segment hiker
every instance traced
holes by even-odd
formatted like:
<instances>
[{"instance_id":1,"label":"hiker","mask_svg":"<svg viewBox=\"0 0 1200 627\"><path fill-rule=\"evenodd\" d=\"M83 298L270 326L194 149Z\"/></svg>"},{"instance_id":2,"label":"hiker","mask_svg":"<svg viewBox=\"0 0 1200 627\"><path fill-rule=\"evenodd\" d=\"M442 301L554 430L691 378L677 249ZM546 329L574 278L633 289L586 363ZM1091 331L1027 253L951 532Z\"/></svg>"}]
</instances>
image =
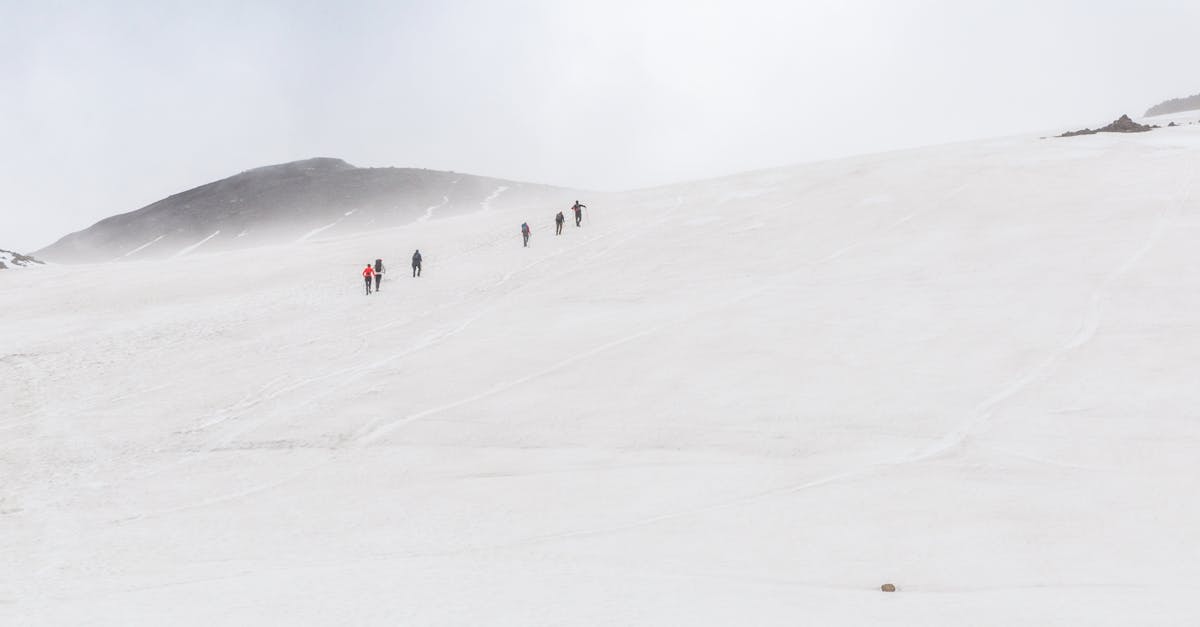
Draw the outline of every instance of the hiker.
<instances>
[{"instance_id":1,"label":"hiker","mask_svg":"<svg viewBox=\"0 0 1200 627\"><path fill-rule=\"evenodd\" d=\"M418 248L414 253L412 257L413 278L421 276L421 271L422 257Z\"/></svg>"},{"instance_id":2,"label":"hiker","mask_svg":"<svg viewBox=\"0 0 1200 627\"><path fill-rule=\"evenodd\" d=\"M374 275L374 271L371 264L367 264L362 273L364 279L366 292L367 296L371 294L372 284L372 278Z\"/></svg>"},{"instance_id":3,"label":"hiker","mask_svg":"<svg viewBox=\"0 0 1200 627\"><path fill-rule=\"evenodd\" d=\"M375 291L379 292L382 275L385 271L383 263L381 259L375 259L373 272L375 281Z\"/></svg>"},{"instance_id":4,"label":"hiker","mask_svg":"<svg viewBox=\"0 0 1200 627\"><path fill-rule=\"evenodd\" d=\"M523 238L523 246L527 248L530 235L530 229L527 223L522 223L521 227L521 231Z\"/></svg>"},{"instance_id":5,"label":"hiker","mask_svg":"<svg viewBox=\"0 0 1200 627\"><path fill-rule=\"evenodd\" d=\"M582 218L582 210L587 206L582 204L577 200L574 204L572 208L574 212L576 226L579 227L581 226Z\"/></svg>"},{"instance_id":6,"label":"hiker","mask_svg":"<svg viewBox=\"0 0 1200 627\"><path fill-rule=\"evenodd\" d=\"M561 235L565 219L563 212L559 211L555 217L556 229L556 236Z\"/></svg>"}]
</instances>

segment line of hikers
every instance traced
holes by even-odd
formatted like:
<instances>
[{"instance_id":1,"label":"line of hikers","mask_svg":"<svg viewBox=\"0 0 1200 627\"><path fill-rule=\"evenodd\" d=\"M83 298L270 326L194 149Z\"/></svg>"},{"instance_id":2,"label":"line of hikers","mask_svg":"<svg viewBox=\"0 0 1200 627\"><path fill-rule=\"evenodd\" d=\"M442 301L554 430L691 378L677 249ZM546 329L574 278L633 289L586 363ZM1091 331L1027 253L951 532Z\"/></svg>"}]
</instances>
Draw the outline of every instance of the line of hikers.
<instances>
[{"instance_id":1,"label":"line of hikers","mask_svg":"<svg viewBox=\"0 0 1200 627\"><path fill-rule=\"evenodd\" d=\"M362 273L364 279L366 294L370 295L372 291L372 282L374 282L374 291L379 292L382 276L386 272L382 259L376 259L373 265L368 263ZM576 200L571 209L574 213L576 228L582 227L583 211L587 206ZM412 260L413 277L421 277L421 255L419 249L413 253ZM531 230L527 222L523 222L520 228L523 240L523 247L528 247L531 234ZM565 221L564 213L560 210L555 217L556 229L556 236L561 235Z\"/></svg>"},{"instance_id":2,"label":"line of hikers","mask_svg":"<svg viewBox=\"0 0 1200 627\"><path fill-rule=\"evenodd\" d=\"M577 227L581 227L583 215L582 210L587 207L576 200L571 210L574 212L575 222ZM559 211L555 218L556 226L556 236L561 235L565 218L563 212Z\"/></svg>"},{"instance_id":3,"label":"line of hikers","mask_svg":"<svg viewBox=\"0 0 1200 627\"><path fill-rule=\"evenodd\" d=\"M382 275L386 273L386 269L381 259L376 259L373 265L368 263L362 272L364 280L366 295L372 294L372 280L374 283L374 291L380 291ZM412 269L414 278L421 276L422 262L422 257L419 249L414 252L412 259Z\"/></svg>"},{"instance_id":4,"label":"line of hikers","mask_svg":"<svg viewBox=\"0 0 1200 627\"><path fill-rule=\"evenodd\" d=\"M571 210L574 212L576 228L581 227L583 216L583 209L587 207L576 200ZM564 212L560 211L555 215L556 231L556 236L561 235L565 219ZM522 223L521 228L521 232L523 239L523 246L528 248L529 239L531 235L531 230L527 223Z\"/></svg>"}]
</instances>

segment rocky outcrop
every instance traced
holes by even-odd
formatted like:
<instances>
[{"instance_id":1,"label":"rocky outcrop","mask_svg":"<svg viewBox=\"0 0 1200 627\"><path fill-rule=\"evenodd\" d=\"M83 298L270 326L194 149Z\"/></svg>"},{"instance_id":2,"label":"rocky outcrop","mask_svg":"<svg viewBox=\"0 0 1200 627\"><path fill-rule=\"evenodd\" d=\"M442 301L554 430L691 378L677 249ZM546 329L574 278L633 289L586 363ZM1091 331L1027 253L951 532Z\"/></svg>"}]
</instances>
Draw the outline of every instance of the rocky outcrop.
<instances>
[{"instance_id":1,"label":"rocky outcrop","mask_svg":"<svg viewBox=\"0 0 1200 627\"><path fill-rule=\"evenodd\" d=\"M1083 129L1076 131L1068 131L1057 137L1072 137L1084 135L1092 135L1100 133L1125 133L1146 132L1158 127L1157 126L1145 125L1135 122L1127 115L1122 115L1120 118L1108 125L1098 129Z\"/></svg>"},{"instance_id":2,"label":"rocky outcrop","mask_svg":"<svg viewBox=\"0 0 1200 627\"><path fill-rule=\"evenodd\" d=\"M38 265L45 265L43 262L31 256L22 254L7 250L0 249L0 270L6 269L31 267Z\"/></svg>"}]
</instances>

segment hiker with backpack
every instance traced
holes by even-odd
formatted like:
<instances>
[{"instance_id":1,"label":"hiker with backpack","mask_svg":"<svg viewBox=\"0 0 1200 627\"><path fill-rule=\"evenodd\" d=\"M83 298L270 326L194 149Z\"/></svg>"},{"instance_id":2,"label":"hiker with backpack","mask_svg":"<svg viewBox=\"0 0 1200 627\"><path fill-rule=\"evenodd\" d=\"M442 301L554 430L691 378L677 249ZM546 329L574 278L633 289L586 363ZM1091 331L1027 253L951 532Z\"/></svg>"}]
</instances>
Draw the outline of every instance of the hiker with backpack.
<instances>
[{"instance_id":1,"label":"hiker with backpack","mask_svg":"<svg viewBox=\"0 0 1200 627\"><path fill-rule=\"evenodd\" d=\"M582 204L577 200L574 204L572 208L574 213L576 226L579 227L581 226L582 218L582 210L587 206Z\"/></svg>"},{"instance_id":2,"label":"hiker with backpack","mask_svg":"<svg viewBox=\"0 0 1200 627\"><path fill-rule=\"evenodd\" d=\"M362 272L362 274L365 283L366 295L370 295L372 287L372 278L374 275L374 271L371 264L367 264L365 268Z\"/></svg>"},{"instance_id":3,"label":"hiker with backpack","mask_svg":"<svg viewBox=\"0 0 1200 627\"><path fill-rule=\"evenodd\" d=\"M380 289L380 286L382 275L385 271L384 265L381 259L376 259L374 265L373 271L375 282L375 290L377 293Z\"/></svg>"},{"instance_id":4,"label":"hiker with backpack","mask_svg":"<svg viewBox=\"0 0 1200 627\"><path fill-rule=\"evenodd\" d=\"M422 257L418 248L414 253L412 257L412 261L413 277L415 278L421 276L421 271Z\"/></svg>"},{"instance_id":5,"label":"hiker with backpack","mask_svg":"<svg viewBox=\"0 0 1200 627\"><path fill-rule=\"evenodd\" d=\"M530 229L527 223L522 223L521 227L521 231L523 238L523 246L528 248L528 243L530 236Z\"/></svg>"},{"instance_id":6,"label":"hiker with backpack","mask_svg":"<svg viewBox=\"0 0 1200 627\"><path fill-rule=\"evenodd\" d=\"M561 235L565 219L563 212L559 211L555 217L556 229L556 236Z\"/></svg>"}]
</instances>

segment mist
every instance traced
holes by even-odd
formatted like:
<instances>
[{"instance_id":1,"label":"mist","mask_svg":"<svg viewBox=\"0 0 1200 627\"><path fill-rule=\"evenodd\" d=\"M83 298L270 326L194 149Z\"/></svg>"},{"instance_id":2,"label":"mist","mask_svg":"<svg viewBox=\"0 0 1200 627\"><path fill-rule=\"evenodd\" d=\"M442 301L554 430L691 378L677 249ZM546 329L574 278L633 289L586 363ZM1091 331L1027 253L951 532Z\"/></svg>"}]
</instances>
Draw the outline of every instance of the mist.
<instances>
[{"instance_id":1,"label":"mist","mask_svg":"<svg viewBox=\"0 0 1200 627\"><path fill-rule=\"evenodd\" d=\"M132 210L187 188L258 166L317 156L338 157L358 166L399 166L441 169L582 189L624 190L792 163L992 136L1059 131L1140 113L1155 102L1200 91L1188 65L1200 50L1194 31L1200 10L1193 2L1143 2L1134 15L1117 2L858 2L488 2L214 3L196 4L6 2L0 6L0 73L5 82L0 108L0 246L30 251L107 216Z\"/></svg>"}]
</instances>

